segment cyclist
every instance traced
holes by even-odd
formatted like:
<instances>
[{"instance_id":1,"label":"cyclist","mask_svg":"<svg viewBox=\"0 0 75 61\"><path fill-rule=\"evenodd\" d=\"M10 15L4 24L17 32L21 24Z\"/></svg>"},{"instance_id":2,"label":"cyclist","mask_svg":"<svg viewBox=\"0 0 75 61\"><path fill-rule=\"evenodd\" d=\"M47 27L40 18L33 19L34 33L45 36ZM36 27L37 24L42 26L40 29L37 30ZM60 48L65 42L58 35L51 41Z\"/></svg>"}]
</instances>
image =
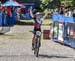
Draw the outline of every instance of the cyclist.
<instances>
[{"instance_id":1,"label":"cyclist","mask_svg":"<svg viewBox=\"0 0 75 61\"><path fill-rule=\"evenodd\" d=\"M36 35L36 31L41 31L41 26L42 22L47 15L47 12L43 17L41 12L37 12L34 14L32 13L32 9L30 9L30 14L31 16L34 20L34 35L32 41L32 50L34 50L34 43Z\"/></svg>"}]
</instances>

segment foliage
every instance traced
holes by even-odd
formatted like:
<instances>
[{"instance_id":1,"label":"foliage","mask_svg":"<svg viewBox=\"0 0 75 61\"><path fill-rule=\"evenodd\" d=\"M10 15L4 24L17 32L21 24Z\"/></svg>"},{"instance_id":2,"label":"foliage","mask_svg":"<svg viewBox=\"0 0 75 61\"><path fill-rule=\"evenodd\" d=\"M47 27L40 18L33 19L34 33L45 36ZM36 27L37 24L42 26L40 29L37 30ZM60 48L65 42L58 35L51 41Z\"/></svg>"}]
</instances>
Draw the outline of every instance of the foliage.
<instances>
[{"instance_id":1,"label":"foliage","mask_svg":"<svg viewBox=\"0 0 75 61\"><path fill-rule=\"evenodd\" d=\"M48 8L49 5L50 10L52 8L56 8L58 6L62 3L64 3L65 6L74 6L75 8L75 0L41 0L41 5L40 5L42 9ZM48 6L47 7L47 5L48 5Z\"/></svg>"},{"instance_id":2,"label":"foliage","mask_svg":"<svg viewBox=\"0 0 75 61\"><path fill-rule=\"evenodd\" d=\"M72 3L75 8L75 0L73 0Z\"/></svg>"},{"instance_id":3,"label":"foliage","mask_svg":"<svg viewBox=\"0 0 75 61\"><path fill-rule=\"evenodd\" d=\"M50 9L52 9L58 7L60 4L60 0L41 0L41 5L40 6L43 10L47 8ZM56 3L57 3L57 4L56 5Z\"/></svg>"}]
</instances>

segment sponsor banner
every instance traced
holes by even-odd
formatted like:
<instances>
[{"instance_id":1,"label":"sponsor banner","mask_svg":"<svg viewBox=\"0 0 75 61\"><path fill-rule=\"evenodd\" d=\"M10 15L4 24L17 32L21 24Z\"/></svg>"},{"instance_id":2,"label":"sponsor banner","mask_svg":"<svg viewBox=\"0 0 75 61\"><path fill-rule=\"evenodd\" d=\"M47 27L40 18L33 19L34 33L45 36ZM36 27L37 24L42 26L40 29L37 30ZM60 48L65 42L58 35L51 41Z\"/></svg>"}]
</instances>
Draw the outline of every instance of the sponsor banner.
<instances>
[{"instance_id":1,"label":"sponsor banner","mask_svg":"<svg viewBox=\"0 0 75 61\"><path fill-rule=\"evenodd\" d=\"M64 34L64 22L59 22L59 24L58 29L59 27L58 32L58 40L63 42L64 40L64 36L63 38Z\"/></svg>"}]
</instances>

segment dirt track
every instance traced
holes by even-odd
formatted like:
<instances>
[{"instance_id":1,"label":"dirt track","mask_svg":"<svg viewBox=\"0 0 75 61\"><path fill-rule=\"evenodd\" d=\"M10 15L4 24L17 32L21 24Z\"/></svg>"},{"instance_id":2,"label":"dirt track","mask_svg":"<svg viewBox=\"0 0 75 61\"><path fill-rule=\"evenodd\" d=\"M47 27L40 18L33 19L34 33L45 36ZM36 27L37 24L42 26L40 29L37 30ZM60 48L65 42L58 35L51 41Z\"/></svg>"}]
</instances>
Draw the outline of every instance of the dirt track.
<instances>
[{"instance_id":1,"label":"dirt track","mask_svg":"<svg viewBox=\"0 0 75 61\"><path fill-rule=\"evenodd\" d=\"M4 35L0 35L0 61L74 61L74 50L71 48L64 46L61 45L52 41L48 40L43 40L42 38L42 45L40 49L40 54L39 58L36 58L34 55L32 50L31 49L31 44L32 34L33 33L29 32L33 30L33 26L31 25L32 26L28 26L22 25L24 26L17 25L13 27L12 27L10 32ZM41 30L45 29L49 29L49 26L42 26L43 29Z\"/></svg>"}]
</instances>

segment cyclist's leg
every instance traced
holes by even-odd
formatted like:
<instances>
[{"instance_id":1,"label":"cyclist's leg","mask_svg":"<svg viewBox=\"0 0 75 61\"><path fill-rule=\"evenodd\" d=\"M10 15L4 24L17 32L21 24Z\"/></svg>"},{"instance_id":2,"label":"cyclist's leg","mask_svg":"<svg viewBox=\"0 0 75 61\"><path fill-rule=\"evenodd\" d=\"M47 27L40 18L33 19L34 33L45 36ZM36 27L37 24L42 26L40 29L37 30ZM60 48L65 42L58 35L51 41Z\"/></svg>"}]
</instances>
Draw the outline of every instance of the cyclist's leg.
<instances>
[{"instance_id":1,"label":"cyclist's leg","mask_svg":"<svg viewBox=\"0 0 75 61\"><path fill-rule=\"evenodd\" d=\"M41 35L39 38L39 47L41 47Z\"/></svg>"},{"instance_id":2,"label":"cyclist's leg","mask_svg":"<svg viewBox=\"0 0 75 61\"><path fill-rule=\"evenodd\" d=\"M35 36L35 35L34 33L32 40L32 48L34 46Z\"/></svg>"},{"instance_id":3,"label":"cyclist's leg","mask_svg":"<svg viewBox=\"0 0 75 61\"><path fill-rule=\"evenodd\" d=\"M40 37L40 47L41 45L41 35ZM40 27L40 31L41 33L41 29Z\"/></svg>"},{"instance_id":4,"label":"cyclist's leg","mask_svg":"<svg viewBox=\"0 0 75 61\"><path fill-rule=\"evenodd\" d=\"M36 34L36 29L34 27L34 34L32 40L32 51L34 49L34 45Z\"/></svg>"}]
</instances>

